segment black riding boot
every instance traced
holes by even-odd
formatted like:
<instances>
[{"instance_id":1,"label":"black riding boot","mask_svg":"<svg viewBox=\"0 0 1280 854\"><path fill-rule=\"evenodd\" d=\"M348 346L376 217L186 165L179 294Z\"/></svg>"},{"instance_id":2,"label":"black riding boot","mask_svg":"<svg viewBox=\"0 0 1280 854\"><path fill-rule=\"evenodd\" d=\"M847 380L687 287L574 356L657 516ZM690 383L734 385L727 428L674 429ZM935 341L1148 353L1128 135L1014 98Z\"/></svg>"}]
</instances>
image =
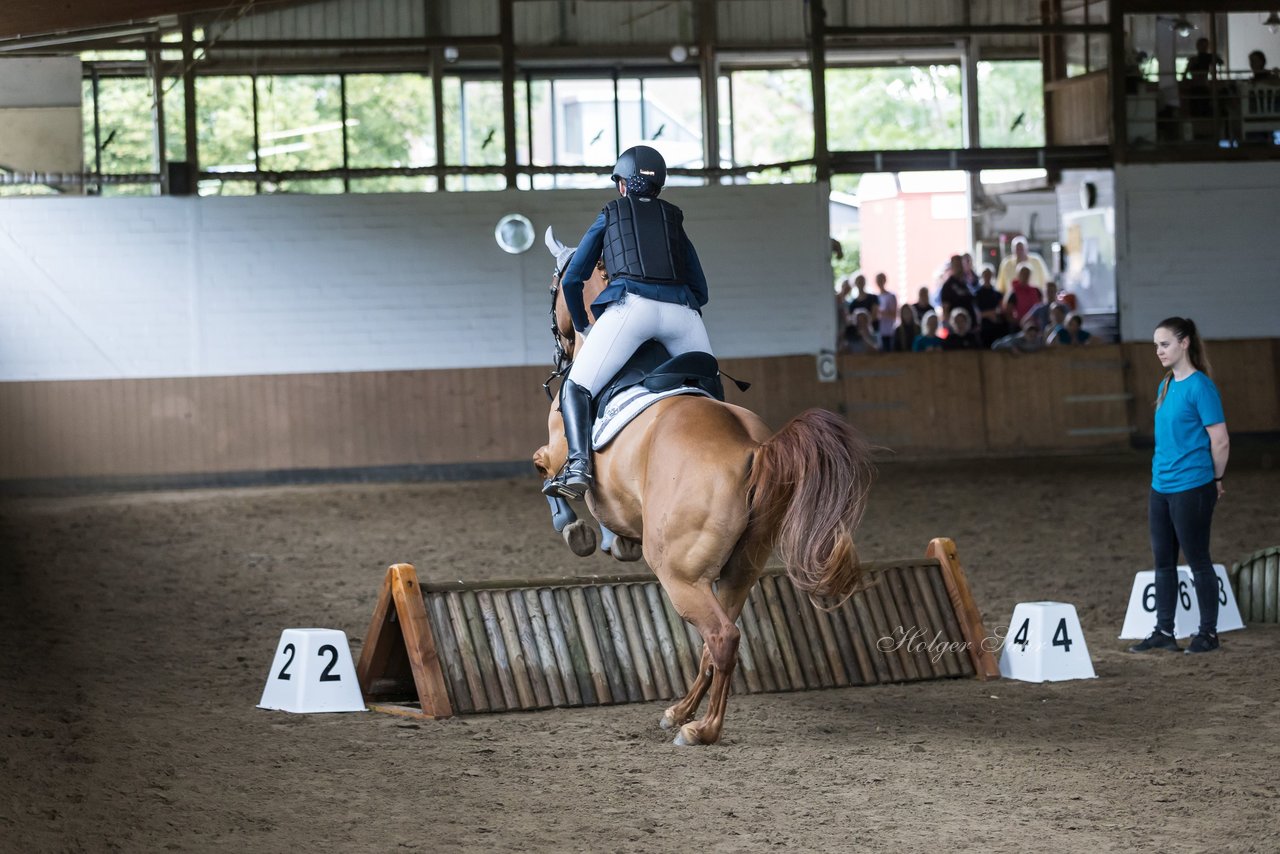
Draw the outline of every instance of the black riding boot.
<instances>
[{"instance_id":1,"label":"black riding boot","mask_svg":"<svg viewBox=\"0 0 1280 854\"><path fill-rule=\"evenodd\" d=\"M571 499L581 499L593 483L591 452L591 396L589 390L566 378L561 391L560 406L568 449L567 461L559 473L544 485L543 494Z\"/></svg>"}]
</instances>

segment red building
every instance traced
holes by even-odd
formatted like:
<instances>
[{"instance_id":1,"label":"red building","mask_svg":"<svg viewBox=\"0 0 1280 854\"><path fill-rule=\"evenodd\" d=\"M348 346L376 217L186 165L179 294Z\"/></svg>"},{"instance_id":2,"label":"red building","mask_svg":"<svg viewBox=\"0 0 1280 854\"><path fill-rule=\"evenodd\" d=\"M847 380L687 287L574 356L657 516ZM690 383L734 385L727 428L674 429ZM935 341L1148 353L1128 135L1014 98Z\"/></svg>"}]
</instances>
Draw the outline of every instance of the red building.
<instances>
[{"instance_id":1,"label":"red building","mask_svg":"<svg viewBox=\"0 0 1280 854\"><path fill-rule=\"evenodd\" d=\"M900 302L914 302L920 286L929 286L931 294L936 289L938 275L952 254L963 254L972 243L967 173L948 171L942 172L874 173L863 175L859 185L861 232L861 270L870 282L879 271L887 274L889 289L897 293Z\"/></svg>"}]
</instances>

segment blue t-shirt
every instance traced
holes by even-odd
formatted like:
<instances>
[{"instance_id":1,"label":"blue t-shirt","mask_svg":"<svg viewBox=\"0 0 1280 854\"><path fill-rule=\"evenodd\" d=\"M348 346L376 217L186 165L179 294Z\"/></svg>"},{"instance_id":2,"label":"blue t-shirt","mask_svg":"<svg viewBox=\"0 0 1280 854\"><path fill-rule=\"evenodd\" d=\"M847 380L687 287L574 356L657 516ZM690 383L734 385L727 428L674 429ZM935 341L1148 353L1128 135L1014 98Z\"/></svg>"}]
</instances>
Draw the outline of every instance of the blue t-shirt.
<instances>
[{"instance_id":1,"label":"blue t-shirt","mask_svg":"<svg viewBox=\"0 0 1280 854\"><path fill-rule=\"evenodd\" d=\"M939 336L920 335L915 338L912 348L913 352L925 352L934 349L941 349L943 346L943 341Z\"/></svg>"},{"instance_id":2,"label":"blue t-shirt","mask_svg":"<svg viewBox=\"0 0 1280 854\"><path fill-rule=\"evenodd\" d=\"M1201 486L1215 479L1207 426L1225 422L1225 418L1218 390L1212 380L1202 372L1197 371L1179 381L1173 380L1154 416L1155 446L1152 462L1152 489L1162 493L1181 492Z\"/></svg>"}]
</instances>

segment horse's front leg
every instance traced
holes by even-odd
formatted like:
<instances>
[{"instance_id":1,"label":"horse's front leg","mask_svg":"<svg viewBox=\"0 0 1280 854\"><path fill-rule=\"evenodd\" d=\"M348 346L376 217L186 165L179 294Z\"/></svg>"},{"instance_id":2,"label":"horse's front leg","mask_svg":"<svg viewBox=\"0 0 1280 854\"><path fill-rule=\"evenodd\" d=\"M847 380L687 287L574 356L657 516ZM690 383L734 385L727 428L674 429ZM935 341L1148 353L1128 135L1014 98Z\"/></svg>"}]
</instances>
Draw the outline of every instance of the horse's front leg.
<instances>
[{"instance_id":1,"label":"horse's front leg","mask_svg":"<svg viewBox=\"0 0 1280 854\"><path fill-rule=\"evenodd\" d=\"M602 538L600 545L601 551L609 554L617 560L623 562L630 562L639 560L642 555L642 548L640 540L618 535L601 523L600 525Z\"/></svg>"},{"instance_id":2,"label":"horse's front leg","mask_svg":"<svg viewBox=\"0 0 1280 854\"><path fill-rule=\"evenodd\" d=\"M562 536L573 552L579 556L588 556L596 550L596 537L594 529L586 522L580 519L567 501L558 497L546 496L551 509L553 526Z\"/></svg>"}]
</instances>

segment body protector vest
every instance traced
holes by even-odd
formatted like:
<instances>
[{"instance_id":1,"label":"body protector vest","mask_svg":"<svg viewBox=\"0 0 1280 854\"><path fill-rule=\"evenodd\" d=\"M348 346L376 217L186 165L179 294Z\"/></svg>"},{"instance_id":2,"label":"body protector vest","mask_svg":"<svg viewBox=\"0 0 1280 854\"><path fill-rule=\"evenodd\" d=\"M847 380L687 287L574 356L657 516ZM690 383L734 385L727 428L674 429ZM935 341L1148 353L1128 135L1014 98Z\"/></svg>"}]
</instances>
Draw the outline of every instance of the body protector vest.
<instances>
[{"instance_id":1,"label":"body protector vest","mask_svg":"<svg viewBox=\"0 0 1280 854\"><path fill-rule=\"evenodd\" d=\"M687 284L688 275L682 225L683 215L679 208L658 198L641 196L623 196L608 203L604 208L606 224L602 254L606 271L611 278L625 278L644 283L660 285Z\"/></svg>"}]
</instances>

